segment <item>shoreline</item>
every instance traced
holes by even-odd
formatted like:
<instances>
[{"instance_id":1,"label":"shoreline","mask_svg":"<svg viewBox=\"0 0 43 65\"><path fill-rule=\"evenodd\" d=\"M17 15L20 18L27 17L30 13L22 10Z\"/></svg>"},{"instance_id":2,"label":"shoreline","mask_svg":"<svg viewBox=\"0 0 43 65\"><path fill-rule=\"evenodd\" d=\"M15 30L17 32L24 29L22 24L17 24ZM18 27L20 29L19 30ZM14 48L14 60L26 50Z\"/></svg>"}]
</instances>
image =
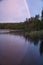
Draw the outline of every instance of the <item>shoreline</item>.
<instances>
[{"instance_id":1,"label":"shoreline","mask_svg":"<svg viewBox=\"0 0 43 65\"><path fill-rule=\"evenodd\" d=\"M32 31L28 32L27 30L27 32L22 30L13 30L9 29L11 30L7 29L0 29L2 32L0 32L0 34L8 34L6 33L14 34L23 35L27 37L29 37L33 39L34 38L43 38L43 30L37 31Z\"/></svg>"}]
</instances>

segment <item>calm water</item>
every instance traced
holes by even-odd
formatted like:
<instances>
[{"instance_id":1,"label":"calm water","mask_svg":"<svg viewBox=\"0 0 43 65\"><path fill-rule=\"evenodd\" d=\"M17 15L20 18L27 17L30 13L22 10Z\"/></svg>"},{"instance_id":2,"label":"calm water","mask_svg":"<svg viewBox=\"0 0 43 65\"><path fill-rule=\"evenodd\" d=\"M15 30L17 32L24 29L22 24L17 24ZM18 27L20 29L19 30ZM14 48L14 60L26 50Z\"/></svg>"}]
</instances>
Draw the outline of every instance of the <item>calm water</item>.
<instances>
[{"instance_id":1,"label":"calm water","mask_svg":"<svg viewBox=\"0 0 43 65\"><path fill-rule=\"evenodd\" d=\"M0 65L43 65L43 40L32 40L25 37L21 35L20 37L20 35L10 34L0 34ZM1 29L0 32L2 32ZM8 32L8 31L7 30L7 32Z\"/></svg>"}]
</instances>

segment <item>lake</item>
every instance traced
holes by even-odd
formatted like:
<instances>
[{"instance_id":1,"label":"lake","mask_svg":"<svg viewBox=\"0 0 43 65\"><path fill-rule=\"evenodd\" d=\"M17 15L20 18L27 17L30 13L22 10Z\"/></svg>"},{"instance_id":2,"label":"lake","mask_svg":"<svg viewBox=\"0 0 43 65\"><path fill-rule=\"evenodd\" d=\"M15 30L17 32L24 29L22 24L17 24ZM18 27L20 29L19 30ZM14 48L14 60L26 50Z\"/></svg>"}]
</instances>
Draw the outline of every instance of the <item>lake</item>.
<instances>
[{"instance_id":1,"label":"lake","mask_svg":"<svg viewBox=\"0 0 43 65\"><path fill-rule=\"evenodd\" d=\"M43 65L43 39L40 40L40 39L35 39L33 40L22 35L19 35L19 34L10 34L10 33L7 34L6 32L10 32L8 30L7 31L6 30L0 30L0 65ZM1 33L2 33L2 34ZM5 33L5 34L4 33Z\"/></svg>"}]
</instances>

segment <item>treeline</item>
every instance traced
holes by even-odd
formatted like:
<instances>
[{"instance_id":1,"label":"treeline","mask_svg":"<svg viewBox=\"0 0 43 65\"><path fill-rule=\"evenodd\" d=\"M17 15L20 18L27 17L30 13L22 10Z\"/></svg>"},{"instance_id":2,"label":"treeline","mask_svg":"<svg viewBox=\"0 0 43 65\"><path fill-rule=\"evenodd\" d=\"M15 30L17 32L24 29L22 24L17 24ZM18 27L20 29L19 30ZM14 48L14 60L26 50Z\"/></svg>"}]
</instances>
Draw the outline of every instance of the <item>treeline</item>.
<instances>
[{"instance_id":1,"label":"treeline","mask_svg":"<svg viewBox=\"0 0 43 65\"><path fill-rule=\"evenodd\" d=\"M41 17L41 19L39 15L37 15L34 17L32 17L28 19L26 18L27 19L23 22L19 23L0 23L0 29L14 29L15 31L15 29L19 30L28 31L34 31L43 30L43 11L42 9Z\"/></svg>"}]
</instances>

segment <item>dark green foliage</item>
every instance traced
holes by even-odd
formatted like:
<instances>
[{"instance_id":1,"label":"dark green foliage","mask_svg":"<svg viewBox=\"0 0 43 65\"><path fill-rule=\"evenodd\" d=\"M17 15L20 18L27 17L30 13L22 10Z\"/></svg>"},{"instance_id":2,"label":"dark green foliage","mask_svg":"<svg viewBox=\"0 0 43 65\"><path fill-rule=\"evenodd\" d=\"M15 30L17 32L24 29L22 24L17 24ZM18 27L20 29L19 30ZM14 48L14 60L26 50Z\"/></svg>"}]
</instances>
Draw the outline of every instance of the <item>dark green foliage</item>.
<instances>
[{"instance_id":1,"label":"dark green foliage","mask_svg":"<svg viewBox=\"0 0 43 65\"><path fill-rule=\"evenodd\" d=\"M43 9L42 11L42 18L41 16L43 22Z\"/></svg>"}]
</instances>

